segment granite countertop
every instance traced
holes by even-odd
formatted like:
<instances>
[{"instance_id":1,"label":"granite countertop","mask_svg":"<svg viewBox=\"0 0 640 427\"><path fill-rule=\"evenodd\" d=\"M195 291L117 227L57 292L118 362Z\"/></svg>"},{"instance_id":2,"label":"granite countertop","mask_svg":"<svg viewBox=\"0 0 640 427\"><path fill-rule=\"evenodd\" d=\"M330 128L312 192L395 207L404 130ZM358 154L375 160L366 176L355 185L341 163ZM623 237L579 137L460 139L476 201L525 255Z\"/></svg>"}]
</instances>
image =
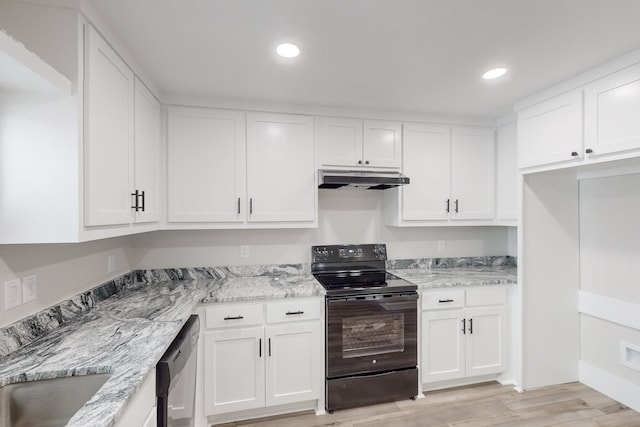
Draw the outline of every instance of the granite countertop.
<instances>
[{"instance_id":1,"label":"granite countertop","mask_svg":"<svg viewBox=\"0 0 640 427\"><path fill-rule=\"evenodd\" d=\"M479 267L449 268L419 268L391 269L389 272L396 275L417 285L419 290L423 290L437 288L458 287L481 286L505 284L513 284L517 283L517 267L506 266L508 267Z\"/></svg>"},{"instance_id":2,"label":"granite countertop","mask_svg":"<svg viewBox=\"0 0 640 427\"><path fill-rule=\"evenodd\" d=\"M309 265L291 265L197 268L134 271L0 330L0 386L20 382L70 376L107 373L112 374L105 384L73 417L67 425L73 427L109 427L114 425L182 326L199 304L301 297L322 296L326 292L309 272ZM387 266L389 271L418 285L419 289L442 287L516 283L516 268L512 266L449 266L445 268L434 268L420 259L409 262L399 261Z\"/></svg>"},{"instance_id":3,"label":"granite countertop","mask_svg":"<svg viewBox=\"0 0 640 427\"><path fill-rule=\"evenodd\" d=\"M244 269L216 268L202 269L157 270L130 273L137 277L127 285L121 284L106 297L78 315L66 316L65 310L86 303L86 299L105 291L93 290L24 320L16 326L0 330L0 338L20 343L25 342L34 329L46 331L31 342L6 354L0 353L0 386L18 382L82 375L106 373L112 374L105 384L73 417L67 425L74 427L108 427L114 425L182 326L200 303L237 301L324 295L324 290L311 275L297 269L248 271ZM115 288L111 282L107 288Z\"/></svg>"}]
</instances>

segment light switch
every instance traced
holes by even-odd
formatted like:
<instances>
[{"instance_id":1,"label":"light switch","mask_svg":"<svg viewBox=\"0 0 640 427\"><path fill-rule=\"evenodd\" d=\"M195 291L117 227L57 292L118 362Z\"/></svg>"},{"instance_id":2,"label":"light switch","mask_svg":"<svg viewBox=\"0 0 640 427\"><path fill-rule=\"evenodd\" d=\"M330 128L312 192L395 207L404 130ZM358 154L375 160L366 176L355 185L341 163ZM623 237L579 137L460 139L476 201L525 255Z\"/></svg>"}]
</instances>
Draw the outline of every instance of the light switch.
<instances>
[{"instance_id":1,"label":"light switch","mask_svg":"<svg viewBox=\"0 0 640 427\"><path fill-rule=\"evenodd\" d=\"M22 281L22 295L23 303L27 303L27 302L35 300L37 297L37 275L31 275L23 278Z\"/></svg>"},{"instance_id":2,"label":"light switch","mask_svg":"<svg viewBox=\"0 0 640 427\"><path fill-rule=\"evenodd\" d=\"M15 279L13 280L7 281L4 283L5 309L6 310L13 308L22 304L22 298L21 279Z\"/></svg>"}]
</instances>

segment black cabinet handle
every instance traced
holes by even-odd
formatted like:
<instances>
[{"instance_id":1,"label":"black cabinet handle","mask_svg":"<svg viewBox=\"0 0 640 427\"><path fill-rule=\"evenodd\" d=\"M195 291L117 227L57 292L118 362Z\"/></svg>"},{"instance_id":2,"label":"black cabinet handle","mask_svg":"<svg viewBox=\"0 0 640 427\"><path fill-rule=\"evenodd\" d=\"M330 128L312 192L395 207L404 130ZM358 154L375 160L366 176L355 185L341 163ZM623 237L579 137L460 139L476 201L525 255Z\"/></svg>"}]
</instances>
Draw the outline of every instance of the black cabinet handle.
<instances>
[{"instance_id":1,"label":"black cabinet handle","mask_svg":"<svg viewBox=\"0 0 640 427\"><path fill-rule=\"evenodd\" d=\"M454 302L454 300L452 299L439 299L438 302L441 303L447 303Z\"/></svg>"},{"instance_id":2,"label":"black cabinet handle","mask_svg":"<svg viewBox=\"0 0 640 427\"><path fill-rule=\"evenodd\" d=\"M574 151L572 153L571 151L571 156L574 157L578 156L578 153Z\"/></svg>"},{"instance_id":3,"label":"black cabinet handle","mask_svg":"<svg viewBox=\"0 0 640 427\"><path fill-rule=\"evenodd\" d=\"M447 199L446 202L446 212L449 213L450 211L450 199Z\"/></svg>"},{"instance_id":4,"label":"black cabinet handle","mask_svg":"<svg viewBox=\"0 0 640 427\"><path fill-rule=\"evenodd\" d=\"M138 203L139 199L139 191L135 189L135 193L131 193L131 196L133 196L135 201L133 206L130 207L136 211L134 212L138 212L140 208Z\"/></svg>"},{"instance_id":5,"label":"black cabinet handle","mask_svg":"<svg viewBox=\"0 0 640 427\"><path fill-rule=\"evenodd\" d=\"M243 319L243 316L239 315L240 316L228 316L224 318L225 322L227 320L239 320Z\"/></svg>"},{"instance_id":6,"label":"black cabinet handle","mask_svg":"<svg viewBox=\"0 0 640 427\"><path fill-rule=\"evenodd\" d=\"M253 212L253 207L252 198L250 198L249 211L250 214L254 213Z\"/></svg>"},{"instance_id":7,"label":"black cabinet handle","mask_svg":"<svg viewBox=\"0 0 640 427\"><path fill-rule=\"evenodd\" d=\"M367 159L367 161L365 161L365 164L368 165L370 163Z\"/></svg>"},{"instance_id":8,"label":"black cabinet handle","mask_svg":"<svg viewBox=\"0 0 640 427\"><path fill-rule=\"evenodd\" d=\"M586 151L587 154L589 154L593 153L593 150L589 148L587 148Z\"/></svg>"},{"instance_id":9,"label":"black cabinet handle","mask_svg":"<svg viewBox=\"0 0 640 427\"><path fill-rule=\"evenodd\" d=\"M141 194L142 201L141 208L142 212L145 212L145 191L142 191Z\"/></svg>"},{"instance_id":10,"label":"black cabinet handle","mask_svg":"<svg viewBox=\"0 0 640 427\"><path fill-rule=\"evenodd\" d=\"M269 338L268 341L268 356L271 357L271 338Z\"/></svg>"},{"instance_id":11,"label":"black cabinet handle","mask_svg":"<svg viewBox=\"0 0 640 427\"><path fill-rule=\"evenodd\" d=\"M262 340L260 337L259 342L259 356L261 359L262 355Z\"/></svg>"},{"instance_id":12,"label":"black cabinet handle","mask_svg":"<svg viewBox=\"0 0 640 427\"><path fill-rule=\"evenodd\" d=\"M237 200L237 213L239 214L241 213L241 209L240 204L241 204L241 200L239 197Z\"/></svg>"},{"instance_id":13,"label":"black cabinet handle","mask_svg":"<svg viewBox=\"0 0 640 427\"><path fill-rule=\"evenodd\" d=\"M455 201L455 213L458 213L459 211L459 202L457 198Z\"/></svg>"},{"instance_id":14,"label":"black cabinet handle","mask_svg":"<svg viewBox=\"0 0 640 427\"><path fill-rule=\"evenodd\" d=\"M472 334L473 334L473 319L471 319L473 318L469 319L469 333Z\"/></svg>"},{"instance_id":15,"label":"black cabinet handle","mask_svg":"<svg viewBox=\"0 0 640 427\"><path fill-rule=\"evenodd\" d=\"M462 319L462 327L461 332L462 330L463 334L466 334L466 319Z\"/></svg>"},{"instance_id":16,"label":"black cabinet handle","mask_svg":"<svg viewBox=\"0 0 640 427\"><path fill-rule=\"evenodd\" d=\"M358 160L358 164L361 165L362 164L362 160Z\"/></svg>"},{"instance_id":17,"label":"black cabinet handle","mask_svg":"<svg viewBox=\"0 0 640 427\"><path fill-rule=\"evenodd\" d=\"M304 311L299 311L293 312L287 311L286 314L287 316L292 315L299 315L304 314Z\"/></svg>"}]
</instances>

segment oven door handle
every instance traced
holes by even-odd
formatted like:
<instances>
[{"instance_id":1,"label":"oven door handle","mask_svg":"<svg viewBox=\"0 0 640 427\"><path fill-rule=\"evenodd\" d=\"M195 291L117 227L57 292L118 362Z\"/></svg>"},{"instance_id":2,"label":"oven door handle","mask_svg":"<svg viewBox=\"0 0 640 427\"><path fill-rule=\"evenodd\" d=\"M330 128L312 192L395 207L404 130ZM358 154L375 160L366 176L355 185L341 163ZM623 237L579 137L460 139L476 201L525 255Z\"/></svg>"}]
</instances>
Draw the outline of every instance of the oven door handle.
<instances>
[{"instance_id":1,"label":"oven door handle","mask_svg":"<svg viewBox=\"0 0 640 427\"><path fill-rule=\"evenodd\" d=\"M399 302L381 303L380 306L386 310L389 311L396 311L403 310L416 309L416 303L415 301L411 301L409 302Z\"/></svg>"}]
</instances>

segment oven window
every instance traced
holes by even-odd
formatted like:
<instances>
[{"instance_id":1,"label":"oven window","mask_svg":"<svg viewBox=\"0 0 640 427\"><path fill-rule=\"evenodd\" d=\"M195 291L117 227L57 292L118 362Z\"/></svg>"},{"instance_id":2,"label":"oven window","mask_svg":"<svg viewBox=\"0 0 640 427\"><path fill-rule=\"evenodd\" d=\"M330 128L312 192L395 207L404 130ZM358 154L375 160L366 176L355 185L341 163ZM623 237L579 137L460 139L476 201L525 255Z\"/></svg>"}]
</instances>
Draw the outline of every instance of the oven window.
<instances>
[{"instance_id":1,"label":"oven window","mask_svg":"<svg viewBox=\"0 0 640 427\"><path fill-rule=\"evenodd\" d=\"M379 354L404 351L404 313L397 313L395 314L386 314L352 317L343 319L342 324L342 332L343 358L352 358Z\"/></svg>"}]
</instances>

